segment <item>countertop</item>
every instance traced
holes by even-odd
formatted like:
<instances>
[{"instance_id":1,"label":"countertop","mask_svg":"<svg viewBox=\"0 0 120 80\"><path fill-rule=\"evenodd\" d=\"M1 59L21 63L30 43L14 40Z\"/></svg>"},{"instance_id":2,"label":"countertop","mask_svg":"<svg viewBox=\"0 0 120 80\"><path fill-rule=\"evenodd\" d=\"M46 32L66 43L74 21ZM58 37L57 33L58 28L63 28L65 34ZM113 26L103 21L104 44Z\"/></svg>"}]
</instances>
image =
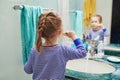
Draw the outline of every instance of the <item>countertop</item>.
<instances>
[{"instance_id":1,"label":"countertop","mask_svg":"<svg viewBox=\"0 0 120 80\"><path fill-rule=\"evenodd\" d=\"M104 55L104 57L102 58L92 58L92 60L104 62L111 65L115 67L116 70L114 72L110 73L100 74L88 73L80 72L68 69L66 69L66 75L65 73L66 77L70 77L70 79L75 80L120 80L120 63L116 62L118 63L114 63L107 60L107 57L109 57L109 55Z\"/></svg>"}]
</instances>

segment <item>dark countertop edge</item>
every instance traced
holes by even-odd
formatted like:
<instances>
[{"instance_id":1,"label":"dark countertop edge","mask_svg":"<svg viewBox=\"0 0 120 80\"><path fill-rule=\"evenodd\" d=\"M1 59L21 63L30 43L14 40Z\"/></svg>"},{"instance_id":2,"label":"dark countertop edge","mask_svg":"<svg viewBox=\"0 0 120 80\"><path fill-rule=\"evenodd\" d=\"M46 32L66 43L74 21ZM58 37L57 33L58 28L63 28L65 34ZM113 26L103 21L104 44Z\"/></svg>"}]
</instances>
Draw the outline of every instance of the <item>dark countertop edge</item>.
<instances>
[{"instance_id":1,"label":"dark countertop edge","mask_svg":"<svg viewBox=\"0 0 120 80\"><path fill-rule=\"evenodd\" d=\"M98 74L91 73L87 73L75 71L74 70L66 69L66 74L64 75L69 76L73 78L79 79L82 80L80 79L84 80L88 79L86 80L94 80L92 79L96 80L101 79L101 78L105 80L111 79L115 79L120 80L120 73L117 72L120 71L120 63L116 63L110 62L107 60L108 55L105 55L102 59L96 58L98 59L94 58L94 59L92 57L92 60L94 60L102 62L108 63L108 64L113 66L117 69L112 73Z\"/></svg>"}]
</instances>

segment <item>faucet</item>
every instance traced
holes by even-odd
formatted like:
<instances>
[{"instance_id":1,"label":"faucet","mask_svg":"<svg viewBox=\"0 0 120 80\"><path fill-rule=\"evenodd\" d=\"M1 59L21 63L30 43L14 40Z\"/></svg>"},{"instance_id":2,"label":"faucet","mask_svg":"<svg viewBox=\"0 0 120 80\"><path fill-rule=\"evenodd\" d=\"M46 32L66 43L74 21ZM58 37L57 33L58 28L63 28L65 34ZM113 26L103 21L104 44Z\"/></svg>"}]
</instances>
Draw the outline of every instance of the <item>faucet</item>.
<instances>
[{"instance_id":1,"label":"faucet","mask_svg":"<svg viewBox=\"0 0 120 80\"><path fill-rule=\"evenodd\" d=\"M96 40L90 40L90 42L88 43L90 43L87 50L88 50L88 52L90 55L90 57L94 57L95 55L96 53L97 55L97 51L98 41Z\"/></svg>"}]
</instances>

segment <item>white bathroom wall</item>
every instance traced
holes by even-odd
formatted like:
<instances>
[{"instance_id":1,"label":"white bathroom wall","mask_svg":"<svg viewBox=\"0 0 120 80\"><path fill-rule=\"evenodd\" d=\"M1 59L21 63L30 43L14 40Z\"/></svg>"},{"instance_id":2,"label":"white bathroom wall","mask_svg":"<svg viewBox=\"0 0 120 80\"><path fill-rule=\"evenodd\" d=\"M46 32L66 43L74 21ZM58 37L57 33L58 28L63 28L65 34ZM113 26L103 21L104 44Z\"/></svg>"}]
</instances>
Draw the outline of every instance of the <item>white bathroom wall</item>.
<instances>
[{"instance_id":1,"label":"white bathroom wall","mask_svg":"<svg viewBox=\"0 0 120 80\"><path fill-rule=\"evenodd\" d=\"M112 4L113 0L96 0L96 4L97 14L98 12L101 16L102 14L103 19L103 23L106 28L107 28L110 33L111 31L111 21L112 17L111 19L112 15ZM107 38L107 43L110 43L110 37Z\"/></svg>"},{"instance_id":2,"label":"white bathroom wall","mask_svg":"<svg viewBox=\"0 0 120 80\"><path fill-rule=\"evenodd\" d=\"M12 7L17 4L22 5L26 4L29 5L40 6L44 8L54 8L52 9L57 10L58 6L57 5L57 0L0 0L0 80L32 80L31 75L28 75L24 72L23 67L22 57L21 46L21 41L20 24L20 11L18 10L14 11Z\"/></svg>"}]
</instances>

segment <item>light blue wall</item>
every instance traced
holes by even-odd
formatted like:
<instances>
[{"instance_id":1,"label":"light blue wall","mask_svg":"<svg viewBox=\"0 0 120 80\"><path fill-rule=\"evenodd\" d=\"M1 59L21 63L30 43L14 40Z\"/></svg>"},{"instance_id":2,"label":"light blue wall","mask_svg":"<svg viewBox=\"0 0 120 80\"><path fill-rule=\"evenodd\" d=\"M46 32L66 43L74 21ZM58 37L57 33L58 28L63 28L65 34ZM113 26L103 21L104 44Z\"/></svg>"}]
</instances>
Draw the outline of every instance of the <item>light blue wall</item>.
<instances>
[{"instance_id":1,"label":"light blue wall","mask_svg":"<svg viewBox=\"0 0 120 80\"><path fill-rule=\"evenodd\" d=\"M83 10L83 6L84 0L69 0L70 11L71 10Z\"/></svg>"},{"instance_id":2,"label":"light blue wall","mask_svg":"<svg viewBox=\"0 0 120 80\"><path fill-rule=\"evenodd\" d=\"M31 77L31 75L28 75L24 72L23 67L22 59L21 44L20 26L20 12L19 10L15 11L12 7L17 4L21 5L25 4L29 5L33 5L42 6L44 8L54 8L52 9L57 10L57 0L0 0L0 80L32 80Z\"/></svg>"},{"instance_id":3,"label":"light blue wall","mask_svg":"<svg viewBox=\"0 0 120 80\"><path fill-rule=\"evenodd\" d=\"M77 9L79 10L83 10L84 0L77 0Z\"/></svg>"},{"instance_id":4,"label":"light blue wall","mask_svg":"<svg viewBox=\"0 0 120 80\"><path fill-rule=\"evenodd\" d=\"M75 13L73 11L79 10L77 11L83 11L83 1L85 0L69 0L69 4L70 14L69 13L70 17L70 29L72 30L74 26L74 17Z\"/></svg>"},{"instance_id":5,"label":"light blue wall","mask_svg":"<svg viewBox=\"0 0 120 80\"><path fill-rule=\"evenodd\" d=\"M77 5L76 7L77 4L77 1L79 0L76 0L72 1L74 0L69 0L69 6L70 10L76 10L77 9Z\"/></svg>"}]
</instances>

